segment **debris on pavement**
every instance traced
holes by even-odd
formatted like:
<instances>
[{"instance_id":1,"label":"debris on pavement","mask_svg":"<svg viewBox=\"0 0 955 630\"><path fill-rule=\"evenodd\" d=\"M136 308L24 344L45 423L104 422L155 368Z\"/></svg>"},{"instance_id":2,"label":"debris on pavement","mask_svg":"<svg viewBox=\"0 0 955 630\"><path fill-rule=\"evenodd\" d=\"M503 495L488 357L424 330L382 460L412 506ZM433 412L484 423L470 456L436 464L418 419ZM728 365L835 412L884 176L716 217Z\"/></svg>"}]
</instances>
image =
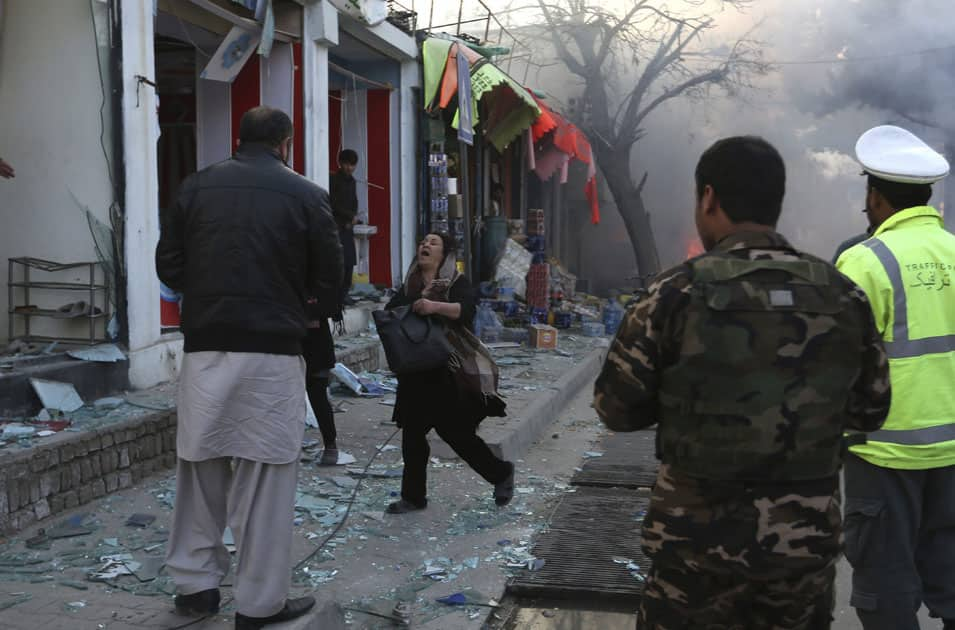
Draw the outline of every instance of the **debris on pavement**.
<instances>
[{"instance_id":1,"label":"debris on pavement","mask_svg":"<svg viewBox=\"0 0 955 630\"><path fill-rule=\"evenodd\" d=\"M436 599L437 602L451 606L475 606L495 608L501 607L496 600L492 599L481 593L472 589L464 589L466 590Z\"/></svg>"},{"instance_id":2,"label":"debris on pavement","mask_svg":"<svg viewBox=\"0 0 955 630\"><path fill-rule=\"evenodd\" d=\"M43 379L31 378L30 383L45 409L53 409L65 412L73 412L83 407L84 402L72 384Z\"/></svg>"},{"instance_id":3,"label":"debris on pavement","mask_svg":"<svg viewBox=\"0 0 955 630\"><path fill-rule=\"evenodd\" d=\"M528 570L533 571L538 571L544 567L546 563L545 559L536 558L528 560L527 566Z\"/></svg>"},{"instance_id":4,"label":"debris on pavement","mask_svg":"<svg viewBox=\"0 0 955 630\"><path fill-rule=\"evenodd\" d=\"M151 514L145 514L137 513L130 516L126 523L127 526L142 528L146 528L156 520L156 516Z\"/></svg>"},{"instance_id":5,"label":"debris on pavement","mask_svg":"<svg viewBox=\"0 0 955 630\"><path fill-rule=\"evenodd\" d=\"M64 538L69 538L83 536L93 533L93 529L83 525L86 515L84 514L78 514L68 519L53 527L46 530L46 535L53 539Z\"/></svg>"},{"instance_id":6,"label":"debris on pavement","mask_svg":"<svg viewBox=\"0 0 955 630\"><path fill-rule=\"evenodd\" d=\"M337 380L340 383L357 396L361 396L363 392L362 384L359 380L357 375L348 368L343 363L337 363L331 371L331 373Z\"/></svg>"},{"instance_id":7,"label":"debris on pavement","mask_svg":"<svg viewBox=\"0 0 955 630\"><path fill-rule=\"evenodd\" d=\"M104 344L79 350L71 350L67 352L67 355L73 358L90 362L113 363L126 360L125 354L114 344Z\"/></svg>"},{"instance_id":8,"label":"debris on pavement","mask_svg":"<svg viewBox=\"0 0 955 630\"><path fill-rule=\"evenodd\" d=\"M50 549L51 543L51 539L46 534L44 529L40 529L37 535L26 540L24 544L29 549Z\"/></svg>"},{"instance_id":9,"label":"debris on pavement","mask_svg":"<svg viewBox=\"0 0 955 630\"><path fill-rule=\"evenodd\" d=\"M399 468L387 468L372 466L366 471L362 469L352 468L346 469L349 474L354 476L357 478L365 478L369 477L376 478L401 478L403 474L403 467Z\"/></svg>"},{"instance_id":10,"label":"debris on pavement","mask_svg":"<svg viewBox=\"0 0 955 630\"><path fill-rule=\"evenodd\" d=\"M124 404L125 399L118 397L106 397L95 400L93 403L94 408L100 410L109 410L117 408Z\"/></svg>"},{"instance_id":11,"label":"debris on pavement","mask_svg":"<svg viewBox=\"0 0 955 630\"><path fill-rule=\"evenodd\" d=\"M100 558L102 565L99 569L89 574L88 579L91 581L99 581L103 582L113 580L121 576L128 575L132 575L141 568L141 563L134 561L132 555L128 554L113 554L115 555L104 556Z\"/></svg>"},{"instance_id":12,"label":"debris on pavement","mask_svg":"<svg viewBox=\"0 0 955 630\"><path fill-rule=\"evenodd\" d=\"M159 411L166 411L175 408L175 400L171 397L167 395L146 390L147 391L126 392L125 399L128 404L148 410Z\"/></svg>"},{"instance_id":13,"label":"debris on pavement","mask_svg":"<svg viewBox=\"0 0 955 630\"><path fill-rule=\"evenodd\" d=\"M158 578L162 569L165 565L165 558L146 558L141 561L138 568L133 570L134 577L142 583L150 582Z\"/></svg>"},{"instance_id":14,"label":"debris on pavement","mask_svg":"<svg viewBox=\"0 0 955 630\"><path fill-rule=\"evenodd\" d=\"M385 442L394 429L385 405L393 399L396 382L393 375L383 371L354 374L364 392L357 396L350 390L331 403L348 414L339 425L340 440L351 452L340 452L339 469L300 466L294 526L294 561L301 561L320 544L324 545L293 577L294 589L349 593L348 609L363 609L395 621L394 602L403 600L413 610L414 626L476 628L471 620L489 614L482 607L495 605L494 600L472 596L469 586L483 587L489 574L496 580L518 570L541 570L544 562L531 554L533 535L546 526L552 503L565 493L574 491L566 478L543 473L535 477L522 461L514 501L504 509L493 504L492 488L444 449L429 464L429 492L434 498L429 510L399 518L384 514L384 508L399 495L403 466L400 445ZM94 501L85 508L90 512L45 528L48 546L33 550L24 547L27 534L5 546L0 540L0 582L48 582L51 592L62 586L57 606L89 591L89 615L99 606L101 595L151 597L167 606L176 589L162 564L176 492L173 472L157 478L144 477L134 488ZM573 361L556 354L544 355L512 344L491 351L514 360L501 369L502 384L508 386L509 410L519 410L553 387ZM86 431L175 406L174 384L166 389L95 401L66 416L74 423L65 430ZM324 445L316 430L306 430L301 461L317 462ZM576 341L571 334L562 338L562 349L580 359L594 350L592 340ZM546 449L574 448L576 425L561 426L561 442L547 441ZM123 527L131 513L155 515L155 521L140 527ZM464 594L466 603L450 605L436 600L453 594ZM485 426L495 428L508 419L488 419ZM365 622L356 613L352 618L356 628ZM235 545L227 530L223 544ZM580 458L579 441L571 456ZM589 431L594 420L579 423ZM40 527L33 526L28 534L35 537ZM39 427L29 418L20 423ZM366 470L365 463L375 455L376 459ZM371 391L386 392L373 399ZM53 538L51 532L70 538Z\"/></svg>"},{"instance_id":15,"label":"debris on pavement","mask_svg":"<svg viewBox=\"0 0 955 630\"><path fill-rule=\"evenodd\" d=\"M2 435L2 439L18 439L33 436L36 432L36 427L26 425L19 423L10 423L3 426Z\"/></svg>"},{"instance_id":16,"label":"debris on pavement","mask_svg":"<svg viewBox=\"0 0 955 630\"><path fill-rule=\"evenodd\" d=\"M468 603L467 598L464 594L459 592L451 595L439 598L435 601L445 604L450 605L464 605Z\"/></svg>"}]
</instances>

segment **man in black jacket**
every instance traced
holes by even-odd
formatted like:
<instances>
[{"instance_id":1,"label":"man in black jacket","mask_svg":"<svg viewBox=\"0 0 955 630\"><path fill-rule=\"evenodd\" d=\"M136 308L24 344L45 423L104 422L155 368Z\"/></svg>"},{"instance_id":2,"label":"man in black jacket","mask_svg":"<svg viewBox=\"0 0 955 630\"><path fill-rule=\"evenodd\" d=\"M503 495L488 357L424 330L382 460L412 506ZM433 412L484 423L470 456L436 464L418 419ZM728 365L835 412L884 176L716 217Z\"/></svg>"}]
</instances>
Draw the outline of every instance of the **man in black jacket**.
<instances>
[{"instance_id":1,"label":"man in black jacket","mask_svg":"<svg viewBox=\"0 0 955 630\"><path fill-rule=\"evenodd\" d=\"M348 295L352 285L354 267L357 263L357 254L354 238L354 226L357 222L358 204L356 182L354 175L358 162L358 155L353 149L345 149L340 152L338 159L338 171L330 175L330 201L334 218L338 226L344 257L344 275L342 287L342 303L350 306L355 303Z\"/></svg>"},{"instance_id":2,"label":"man in black jacket","mask_svg":"<svg viewBox=\"0 0 955 630\"><path fill-rule=\"evenodd\" d=\"M240 124L240 147L233 157L186 178L175 205L163 212L156 260L159 277L167 286L183 294L182 329L185 344L178 399L177 496L166 566L177 585L176 610L183 615L207 615L219 612L219 585L229 568L229 555L222 542L224 527L230 526L240 553L235 581L236 629L246 630L302 616L314 605L314 598L287 599L291 576L291 541L299 454L304 431L305 401L305 366L301 354L307 324L306 301L312 296L337 294L343 273L341 247L325 191L286 167L292 140L292 122L282 111L259 106L245 113Z\"/></svg>"}]
</instances>

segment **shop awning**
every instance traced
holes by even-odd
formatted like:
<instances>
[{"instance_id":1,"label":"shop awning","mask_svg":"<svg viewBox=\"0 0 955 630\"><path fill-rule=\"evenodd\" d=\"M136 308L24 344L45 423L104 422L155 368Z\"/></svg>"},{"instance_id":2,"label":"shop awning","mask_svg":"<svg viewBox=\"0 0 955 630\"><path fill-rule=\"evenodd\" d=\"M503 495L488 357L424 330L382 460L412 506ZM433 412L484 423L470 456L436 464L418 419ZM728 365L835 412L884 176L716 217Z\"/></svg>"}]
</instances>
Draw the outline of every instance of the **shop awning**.
<instances>
[{"instance_id":1,"label":"shop awning","mask_svg":"<svg viewBox=\"0 0 955 630\"><path fill-rule=\"evenodd\" d=\"M479 121L477 104L485 97L489 115L485 125L485 136L498 151L502 151L540 116L541 111L531 93L475 50L457 40L438 38L428 38L423 45L423 54L426 110L435 107L446 108L457 93L457 65L460 52L470 66L472 119L476 125ZM457 112L452 125L456 127L458 118Z\"/></svg>"},{"instance_id":2,"label":"shop awning","mask_svg":"<svg viewBox=\"0 0 955 630\"><path fill-rule=\"evenodd\" d=\"M535 157L533 169L540 179L547 180L553 176L557 169L564 169L569 159L575 159L587 165L588 174L584 192L590 206L592 224L599 224L600 218L595 158L589 140L581 130L548 107L543 101L534 96L541 113L531 129Z\"/></svg>"}]
</instances>

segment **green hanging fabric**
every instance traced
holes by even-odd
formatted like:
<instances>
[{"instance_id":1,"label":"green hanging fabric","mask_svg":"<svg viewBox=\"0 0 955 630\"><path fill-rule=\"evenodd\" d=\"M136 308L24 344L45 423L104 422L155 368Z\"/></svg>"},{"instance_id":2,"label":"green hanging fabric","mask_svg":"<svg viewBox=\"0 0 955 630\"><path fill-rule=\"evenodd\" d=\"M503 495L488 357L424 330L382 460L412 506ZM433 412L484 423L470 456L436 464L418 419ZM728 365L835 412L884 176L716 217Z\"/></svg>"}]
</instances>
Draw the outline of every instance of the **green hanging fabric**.
<instances>
[{"instance_id":1,"label":"green hanging fabric","mask_svg":"<svg viewBox=\"0 0 955 630\"><path fill-rule=\"evenodd\" d=\"M503 151L509 143L527 129L531 127L542 112L533 97L527 90L504 72L488 61L472 67L471 71L472 85L472 108L476 113L478 101L486 94L493 98L489 93L497 86L504 86L512 91L516 96L514 109L491 129L485 131L488 139L498 151ZM458 117L456 112L452 126L457 129Z\"/></svg>"},{"instance_id":2,"label":"green hanging fabric","mask_svg":"<svg viewBox=\"0 0 955 630\"><path fill-rule=\"evenodd\" d=\"M453 43L449 40L434 38L427 38L423 44L422 49L424 76L424 108L428 110L436 97L443 77L450 49Z\"/></svg>"}]
</instances>

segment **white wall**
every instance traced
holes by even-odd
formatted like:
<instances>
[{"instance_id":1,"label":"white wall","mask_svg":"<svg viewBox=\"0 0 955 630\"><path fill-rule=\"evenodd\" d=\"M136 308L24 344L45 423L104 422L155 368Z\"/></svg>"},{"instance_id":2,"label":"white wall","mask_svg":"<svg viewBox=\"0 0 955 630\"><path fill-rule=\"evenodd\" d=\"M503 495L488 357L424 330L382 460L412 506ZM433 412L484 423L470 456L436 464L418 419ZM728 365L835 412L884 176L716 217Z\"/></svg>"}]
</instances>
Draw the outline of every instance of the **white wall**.
<instances>
[{"instance_id":1,"label":"white wall","mask_svg":"<svg viewBox=\"0 0 955 630\"><path fill-rule=\"evenodd\" d=\"M417 196L417 185L418 169L425 167L418 164L417 147L418 136L417 131L419 116L415 108L414 89L420 85L420 72L417 60L406 60L401 63L400 99L399 109L400 125L400 181L401 207L400 231L397 223L393 227L394 233L400 234L400 247L393 251L393 256L400 251L400 257L397 267L392 270L395 280L395 286L399 285L405 272L410 265L416 248L417 219L419 208Z\"/></svg>"},{"instance_id":2,"label":"white wall","mask_svg":"<svg viewBox=\"0 0 955 630\"><path fill-rule=\"evenodd\" d=\"M145 388L176 377L183 343L178 335L161 335L159 281L155 270L154 255L159 233L156 93L151 87L138 81L136 75L155 80L154 40L152 3L145 3L140 0L122 0L123 64L122 86L123 94L124 163L126 175L125 203L126 213L125 241L129 335L130 383L137 388Z\"/></svg>"},{"instance_id":3,"label":"white wall","mask_svg":"<svg viewBox=\"0 0 955 630\"><path fill-rule=\"evenodd\" d=\"M201 169L228 158L231 154L231 84L217 81L203 80L198 77L209 60L200 53L197 57L197 76L196 80L197 92L197 169Z\"/></svg>"},{"instance_id":4,"label":"white wall","mask_svg":"<svg viewBox=\"0 0 955 630\"><path fill-rule=\"evenodd\" d=\"M391 228L390 239L391 267L391 281L393 287L401 283L396 281L405 273L401 268L402 192L406 185L401 179L401 167L402 151L400 121L400 99L402 93L400 87L389 94L390 164L390 222Z\"/></svg>"},{"instance_id":5,"label":"white wall","mask_svg":"<svg viewBox=\"0 0 955 630\"><path fill-rule=\"evenodd\" d=\"M294 120L294 72L293 53L291 44L276 42L273 46L268 58L260 57L261 93L261 101L263 105L277 108L285 112ZM301 139L295 138L296 143Z\"/></svg>"},{"instance_id":6,"label":"white wall","mask_svg":"<svg viewBox=\"0 0 955 630\"><path fill-rule=\"evenodd\" d=\"M328 47L338 45L338 13L329 3L322 0L310 0L305 4L303 27L303 64L304 80L305 158L306 176L327 190L329 184L328 125L329 115L328 100L329 88Z\"/></svg>"},{"instance_id":7,"label":"white wall","mask_svg":"<svg viewBox=\"0 0 955 630\"><path fill-rule=\"evenodd\" d=\"M84 214L73 199L70 192L100 220L108 224L112 194L105 157L100 146L100 105L103 98L97 69L96 42L89 0L4 0L0 32L0 155L16 168L16 179L0 181L0 265L0 339L7 339L7 258L29 256L66 262L96 260L93 240ZM105 112L105 147L112 161L112 148L108 48L100 48L107 98ZM62 320L34 320L33 333L84 335L84 327L66 325ZM53 307L84 296L59 293L33 294L30 302L42 307ZM103 43L107 42L105 4L93 2ZM61 280L82 280L81 274L68 274Z\"/></svg>"}]
</instances>

